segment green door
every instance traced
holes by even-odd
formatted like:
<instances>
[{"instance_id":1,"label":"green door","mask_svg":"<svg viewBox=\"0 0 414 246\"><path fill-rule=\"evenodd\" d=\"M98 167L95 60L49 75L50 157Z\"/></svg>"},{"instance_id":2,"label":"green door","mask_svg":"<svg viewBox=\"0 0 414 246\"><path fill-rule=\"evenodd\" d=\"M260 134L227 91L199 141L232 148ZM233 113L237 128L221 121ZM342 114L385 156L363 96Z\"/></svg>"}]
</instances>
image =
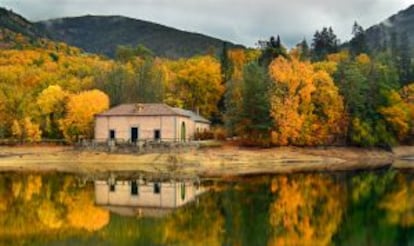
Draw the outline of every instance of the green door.
<instances>
[{"instance_id":1,"label":"green door","mask_svg":"<svg viewBox=\"0 0 414 246\"><path fill-rule=\"evenodd\" d=\"M186 129L185 122L182 122L181 127L181 140L184 141L186 140Z\"/></svg>"}]
</instances>

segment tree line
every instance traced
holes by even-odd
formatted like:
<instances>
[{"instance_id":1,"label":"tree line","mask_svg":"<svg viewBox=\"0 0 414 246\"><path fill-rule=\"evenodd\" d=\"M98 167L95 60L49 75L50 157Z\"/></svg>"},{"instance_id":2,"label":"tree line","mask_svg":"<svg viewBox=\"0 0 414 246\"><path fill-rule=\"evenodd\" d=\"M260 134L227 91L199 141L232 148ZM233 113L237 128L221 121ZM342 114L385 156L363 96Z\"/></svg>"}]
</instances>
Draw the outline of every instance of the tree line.
<instances>
[{"instance_id":1,"label":"tree line","mask_svg":"<svg viewBox=\"0 0 414 246\"><path fill-rule=\"evenodd\" d=\"M310 46L305 39L289 51L278 36L259 42L259 47L254 49L228 49L224 42L221 57L208 55L176 60L155 57L152 52L143 46L118 48L115 60L85 53L78 49L62 43L43 41L35 46L19 35L4 31L0 39L14 40L14 45L0 50L0 138L13 138L29 141L38 141L43 138L59 139L64 138L69 141L93 137L93 116L112 106L124 103L166 103L173 106L196 110L209 119L217 126L225 128L228 137L236 137L244 145L273 146L293 145L304 146L329 145L388 146L412 141L414 133L413 121L414 117L414 74L408 42L404 35L391 37L391 44L381 49L369 49L363 28L356 23L353 27L353 38L347 44L341 44L330 26L316 32Z\"/></svg>"}]
</instances>

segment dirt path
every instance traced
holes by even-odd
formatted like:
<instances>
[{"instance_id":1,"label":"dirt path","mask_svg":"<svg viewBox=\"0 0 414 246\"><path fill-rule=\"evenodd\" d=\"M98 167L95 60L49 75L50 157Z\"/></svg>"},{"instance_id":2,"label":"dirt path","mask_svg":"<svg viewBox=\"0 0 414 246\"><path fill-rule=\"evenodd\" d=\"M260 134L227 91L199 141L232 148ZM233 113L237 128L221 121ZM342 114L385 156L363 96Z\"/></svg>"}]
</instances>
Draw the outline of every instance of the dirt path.
<instances>
[{"instance_id":1,"label":"dirt path","mask_svg":"<svg viewBox=\"0 0 414 246\"><path fill-rule=\"evenodd\" d=\"M140 171L150 173L162 173L190 175L195 175L205 177L228 176L259 173L280 173L304 171L317 171L326 170L331 171L379 168L395 162L398 168L414 168L414 162L410 160L403 160L398 158L407 158L414 155L414 147L399 147L394 149L392 153L377 149L341 148L334 147L320 148L304 148L286 147L266 149L249 149L230 146L226 146L218 148L210 148L178 153L155 153L140 155L132 155L114 154L99 152L85 152L76 151L69 147L0 147L0 171L58 171L74 173L92 173Z\"/></svg>"}]
</instances>

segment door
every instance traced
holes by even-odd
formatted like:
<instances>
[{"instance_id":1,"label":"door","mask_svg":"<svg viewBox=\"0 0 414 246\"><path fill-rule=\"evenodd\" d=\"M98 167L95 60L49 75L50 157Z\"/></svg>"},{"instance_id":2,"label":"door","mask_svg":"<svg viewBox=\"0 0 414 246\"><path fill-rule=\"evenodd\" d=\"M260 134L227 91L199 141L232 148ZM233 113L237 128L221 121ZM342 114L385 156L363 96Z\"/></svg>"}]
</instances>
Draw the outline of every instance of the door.
<instances>
[{"instance_id":1,"label":"door","mask_svg":"<svg viewBox=\"0 0 414 246\"><path fill-rule=\"evenodd\" d=\"M109 132L109 136L110 140L115 140L116 137L115 130L111 129Z\"/></svg>"},{"instance_id":2,"label":"door","mask_svg":"<svg viewBox=\"0 0 414 246\"><path fill-rule=\"evenodd\" d=\"M160 130L156 129L158 130L154 130L154 140L160 140L161 138L161 134Z\"/></svg>"},{"instance_id":3,"label":"door","mask_svg":"<svg viewBox=\"0 0 414 246\"><path fill-rule=\"evenodd\" d=\"M138 127L131 127L131 141L132 143L136 143L138 139Z\"/></svg>"}]
</instances>

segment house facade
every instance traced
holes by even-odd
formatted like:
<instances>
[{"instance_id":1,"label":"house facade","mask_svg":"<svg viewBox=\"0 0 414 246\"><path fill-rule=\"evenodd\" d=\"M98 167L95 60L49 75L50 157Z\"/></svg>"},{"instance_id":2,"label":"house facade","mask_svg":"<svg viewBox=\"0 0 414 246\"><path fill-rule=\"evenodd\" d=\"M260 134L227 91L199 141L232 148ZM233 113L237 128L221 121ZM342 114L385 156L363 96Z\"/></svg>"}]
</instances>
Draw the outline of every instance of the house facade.
<instances>
[{"instance_id":1,"label":"house facade","mask_svg":"<svg viewBox=\"0 0 414 246\"><path fill-rule=\"evenodd\" d=\"M210 122L204 118L191 111L171 107L165 104L122 104L95 116L95 140L100 141L107 141L108 139L129 141L130 142L136 142L142 140L184 141L191 140L197 130L200 131L209 130L210 126Z\"/></svg>"}]
</instances>

